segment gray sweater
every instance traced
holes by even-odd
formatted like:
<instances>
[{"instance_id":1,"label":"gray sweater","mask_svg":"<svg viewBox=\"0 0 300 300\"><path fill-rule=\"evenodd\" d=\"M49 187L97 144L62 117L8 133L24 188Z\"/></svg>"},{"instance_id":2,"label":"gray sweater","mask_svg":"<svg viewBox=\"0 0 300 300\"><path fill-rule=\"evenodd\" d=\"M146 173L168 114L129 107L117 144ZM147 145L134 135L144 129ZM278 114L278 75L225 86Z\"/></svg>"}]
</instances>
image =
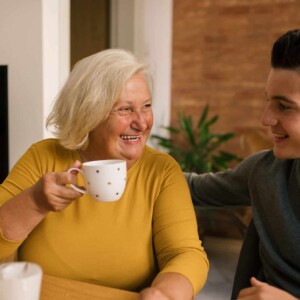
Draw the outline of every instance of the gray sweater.
<instances>
[{"instance_id":1,"label":"gray sweater","mask_svg":"<svg viewBox=\"0 0 300 300\"><path fill-rule=\"evenodd\" d=\"M242 162L235 169L217 173L198 174L192 173L185 173L191 192L194 205L205 206L229 206L252 205L254 222L260 239L260 255L263 266L263 272L267 282L284 290L300 298L300 159L290 160L281 160L274 157L273 152L268 150L260 152L249 157Z\"/></svg>"}]
</instances>

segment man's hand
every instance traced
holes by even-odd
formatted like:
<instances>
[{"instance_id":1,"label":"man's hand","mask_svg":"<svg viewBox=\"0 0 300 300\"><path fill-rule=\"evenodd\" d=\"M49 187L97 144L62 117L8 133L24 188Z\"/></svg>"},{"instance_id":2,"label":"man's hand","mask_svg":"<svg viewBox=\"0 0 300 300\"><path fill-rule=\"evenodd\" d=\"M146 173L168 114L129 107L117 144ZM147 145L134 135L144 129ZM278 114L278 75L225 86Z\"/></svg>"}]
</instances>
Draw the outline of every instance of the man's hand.
<instances>
[{"instance_id":1,"label":"man's hand","mask_svg":"<svg viewBox=\"0 0 300 300\"><path fill-rule=\"evenodd\" d=\"M297 299L288 293L283 290L280 289L272 286L264 282L262 282L253 277L252 277L250 281L250 282L252 286L248 288L241 290L239 294L238 299L247 300L272 300L276 299L285 300L297 300Z\"/></svg>"}]
</instances>

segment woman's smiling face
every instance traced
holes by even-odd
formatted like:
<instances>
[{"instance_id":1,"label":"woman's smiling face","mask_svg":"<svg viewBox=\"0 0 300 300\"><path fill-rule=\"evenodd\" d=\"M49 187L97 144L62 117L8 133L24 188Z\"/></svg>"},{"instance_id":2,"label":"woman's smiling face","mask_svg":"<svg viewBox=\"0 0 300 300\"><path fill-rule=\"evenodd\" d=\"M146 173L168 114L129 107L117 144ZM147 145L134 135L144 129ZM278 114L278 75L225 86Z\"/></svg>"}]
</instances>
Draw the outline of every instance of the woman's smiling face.
<instances>
[{"instance_id":1,"label":"woman's smiling face","mask_svg":"<svg viewBox=\"0 0 300 300\"><path fill-rule=\"evenodd\" d=\"M141 157L144 148L150 133L153 123L152 101L151 96L147 82L142 73L138 72L128 80L120 97L117 101L107 120L90 132L89 137L89 144L87 152L93 153L93 155L97 154L98 159L126 159L128 168L130 168L136 160Z\"/></svg>"},{"instance_id":2,"label":"woman's smiling face","mask_svg":"<svg viewBox=\"0 0 300 300\"><path fill-rule=\"evenodd\" d=\"M291 70L279 69L272 69L267 80L266 89L267 103L262 118L262 124L270 127L272 133L274 138L274 144L273 151L275 156L279 158L300 158L300 72Z\"/></svg>"}]
</instances>

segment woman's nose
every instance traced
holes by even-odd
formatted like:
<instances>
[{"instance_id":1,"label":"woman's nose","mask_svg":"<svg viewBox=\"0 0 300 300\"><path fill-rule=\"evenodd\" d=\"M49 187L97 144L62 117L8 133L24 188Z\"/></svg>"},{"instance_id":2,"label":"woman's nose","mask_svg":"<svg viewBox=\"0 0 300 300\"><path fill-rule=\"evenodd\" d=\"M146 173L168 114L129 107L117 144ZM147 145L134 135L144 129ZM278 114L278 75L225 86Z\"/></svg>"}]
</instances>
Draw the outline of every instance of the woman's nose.
<instances>
[{"instance_id":1,"label":"woman's nose","mask_svg":"<svg viewBox=\"0 0 300 300\"><path fill-rule=\"evenodd\" d=\"M137 110L133 112L132 121L132 126L135 130L136 129L140 131L143 131L147 129L147 124L145 116L141 111L137 111Z\"/></svg>"}]
</instances>

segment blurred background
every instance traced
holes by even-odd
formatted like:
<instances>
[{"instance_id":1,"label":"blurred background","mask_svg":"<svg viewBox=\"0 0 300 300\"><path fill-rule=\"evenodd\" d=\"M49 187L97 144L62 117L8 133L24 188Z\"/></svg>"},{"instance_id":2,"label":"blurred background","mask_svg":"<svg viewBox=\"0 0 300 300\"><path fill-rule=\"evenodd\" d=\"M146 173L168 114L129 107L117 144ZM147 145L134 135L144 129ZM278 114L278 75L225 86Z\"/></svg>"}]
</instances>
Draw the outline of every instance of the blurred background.
<instances>
[{"instance_id":1,"label":"blurred background","mask_svg":"<svg viewBox=\"0 0 300 300\"><path fill-rule=\"evenodd\" d=\"M217 120L210 127L211 132L217 134L232 134L231 138L218 144L218 148L242 158L261 149L272 148L272 143L268 132L260 126L260 118L265 102L265 84L270 67L270 53L272 45L276 38L287 30L300 27L298 15L300 8L300 0L108 0L0 0L0 181L2 181L19 157L32 143L52 135L45 130L45 121L55 97L75 63L82 58L107 48L124 48L130 50L150 64L155 78L154 108L155 122L152 133L172 140L176 145L190 148L184 132L171 137L165 126L180 128L179 115L184 114L192 119L196 137L198 135L197 122L205 107L209 107L207 119L217 116ZM205 243L212 237L222 238L222 248L225 241L233 240L235 258L241 243L235 244L236 239L241 242L251 216L251 209L242 207L233 209L196 209L201 237ZM149 139L151 145L165 151L155 140ZM234 167L238 160L232 160L227 167Z\"/></svg>"},{"instance_id":2,"label":"blurred background","mask_svg":"<svg viewBox=\"0 0 300 300\"><path fill-rule=\"evenodd\" d=\"M213 134L235 134L229 140L219 142L217 147L241 158L261 149L273 147L268 132L260 126L260 118L265 101L264 88L270 65L270 51L274 40L284 32L300 26L297 14L300 8L300 1L293 0L160 0L44 0L10 1L0 0L0 137L1 151L0 180L3 180L21 154L35 141L51 136L46 130L44 124L54 98L65 81L72 67L79 59L107 48L124 48L130 50L150 64L155 80L154 110L155 122L152 133L167 138L188 150L191 146L185 138L185 132L171 137L165 126L179 127L179 113L191 118L197 136L197 122L207 104L209 109L207 118L218 116L217 120L209 127ZM250 217L249 209L242 208L235 210L222 210L220 214L211 211L201 217L202 226L201 231L216 234L241 238ZM164 151L169 150L158 146L157 140L150 139L149 144ZM225 167L233 167L239 160L232 160ZM210 222L212 215L219 217L219 222ZM196 150L191 148L192 155L197 156ZM205 161L210 161L210 157L201 157ZM200 172L192 166L189 170Z\"/></svg>"}]
</instances>

